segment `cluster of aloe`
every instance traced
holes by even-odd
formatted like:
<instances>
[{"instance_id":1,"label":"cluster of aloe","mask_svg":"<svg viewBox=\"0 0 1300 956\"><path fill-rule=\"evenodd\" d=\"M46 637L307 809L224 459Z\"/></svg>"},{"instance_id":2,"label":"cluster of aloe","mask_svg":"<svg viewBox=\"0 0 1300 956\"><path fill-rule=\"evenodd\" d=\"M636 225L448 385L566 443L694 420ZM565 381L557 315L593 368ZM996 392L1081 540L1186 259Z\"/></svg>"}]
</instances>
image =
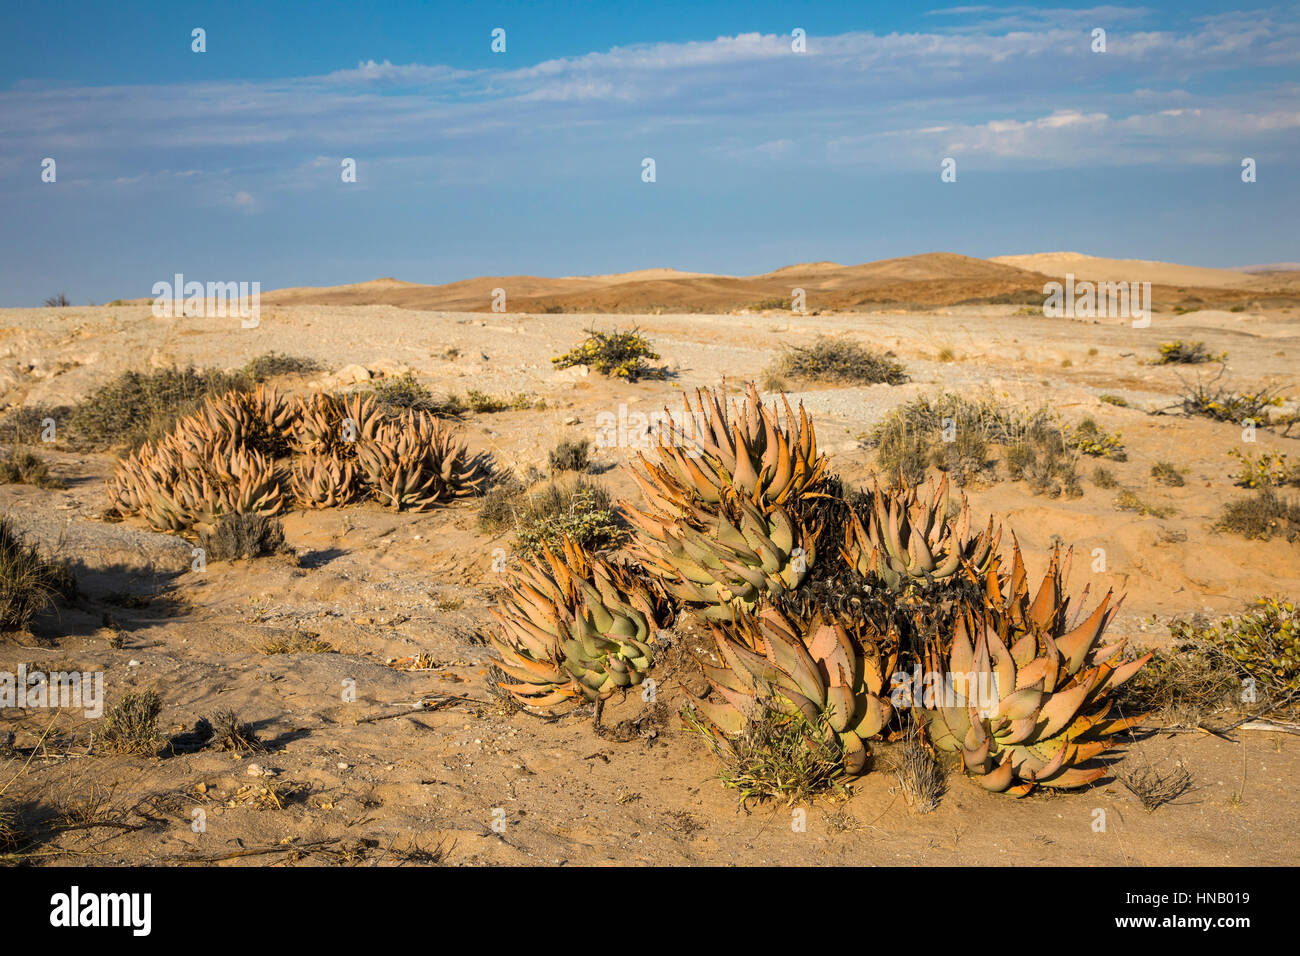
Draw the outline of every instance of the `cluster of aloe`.
<instances>
[{"instance_id":1,"label":"cluster of aloe","mask_svg":"<svg viewBox=\"0 0 1300 956\"><path fill-rule=\"evenodd\" d=\"M295 503L312 509L339 506L370 497L396 510L425 510L454 499L482 493L494 472L489 456L470 454L451 428L427 413L407 411L397 416L382 411L371 397L356 394L315 393L303 398L288 398L263 385L252 391L233 391L208 398L198 411L179 420L171 433L157 442L147 442L122 460L109 484L110 501L122 515L138 514L159 531L181 531L210 524L224 514L278 514Z\"/></svg>"},{"instance_id":2,"label":"cluster of aloe","mask_svg":"<svg viewBox=\"0 0 1300 956\"><path fill-rule=\"evenodd\" d=\"M803 719L832 735L850 775L869 768L870 741L901 732L900 710L914 706L930 747L959 756L966 772L988 789L1024 795L1036 786L1065 788L1085 785L1103 773L1093 759L1136 719L1108 717L1113 692L1148 659L1125 660L1123 640L1103 646L1101 636L1117 605L1109 594L1085 621L1071 621L1063 585L1069 565L1054 554L1043 584L1032 596L1017 542L1009 573L1002 570L1001 533L992 523L974 535L965 496L955 502L946 478L924 490L904 483L849 495L829 471L804 408L765 406L751 384L740 404L706 388L685 399L685 420L660 434L655 459L640 454L632 467L645 504L623 507L641 534L629 550L635 563L623 567L583 553L571 544L520 571L497 612L503 631L494 641L499 666L515 683L501 683L521 704L546 710L601 698L641 680L653 662L655 627L673 613L696 616L712 633L717 652L701 663L708 690L688 704L721 745L738 740L757 719ZM899 668L909 656L943 692L914 700L900 693ZM825 581L849 582L850 601L812 599ZM843 526L837 548L822 540L829 526Z\"/></svg>"}]
</instances>

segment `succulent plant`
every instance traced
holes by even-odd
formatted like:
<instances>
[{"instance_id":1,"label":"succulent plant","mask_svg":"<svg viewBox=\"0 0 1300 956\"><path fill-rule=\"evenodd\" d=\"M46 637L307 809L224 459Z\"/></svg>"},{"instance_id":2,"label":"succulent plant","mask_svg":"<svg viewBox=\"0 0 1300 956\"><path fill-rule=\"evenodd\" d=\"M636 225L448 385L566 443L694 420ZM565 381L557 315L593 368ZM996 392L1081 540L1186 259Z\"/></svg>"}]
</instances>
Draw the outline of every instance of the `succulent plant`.
<instances>
[{"instance_id":1,"label":"succulent plant","mask_svg":"<svg viewBox=\"0 0 1300 956\"><path fill-rule=\"evenodd\" d=\"M629 508L629 519L645 536L632 550L649 572L661 580L666 591L679 602L692 607L706 619L728 620L736 608L752 609L762 597L794 589L803 580L815 558L819 526L808 530L782 506L772 506L766 513L746 498L734 505L721 505L717 515L697 510L690 519L665 520Z\"/></svg>"},{"instance_id":2,"label":"succulent plant","mask_svg":"<svg viewBox=\"0 0 1300 956\"><path fill-rule=\"evenodd\" d=\"M860 624L849 625L816 612L807 622L787 617L770 605L753 614L739 613L731 624L711 624L722 666L703 665L704 674L716 698L694 700L695 709L712 723L721 742L742 735L764 709L792 717L799 713L815 727L822 718L837 736L848 774L862 773L869 755L865 741L881 733L893 713L885 688L897 659L897 644Z\"/></svg>"},{"instance_id":3,"label":"succulent plant","mask_svg":"<svg viewBox=\"0 0 1300 956\"><path fill-rule=\"evenodd\" d=\"M110 500L122 514L141 514L151 526L160 531L182 531L226 513L279 513L285 507L279 472L271 458L251 449L224 443L204 450L187 443L200 429L192 419L185 419L174 434L154 444L146 443L121 463L109 485Z\"/></svg>"},{"instance_id":4,"label":"succulent plant","mask_svg":"<svg viewBox=\"0 0 1300 956\"><path fill-rule=\"evenodd\" d=\"M367 395L320 392L298 400L296 408L296 424L293 441L295 451L301 454L333 457L342 461L356 458L361 443L374 440L384 421L384 416L374 398Z\"/></svg>"},{"instance_id":5,"label":"succulent plant","mask_svg":"<svg viewBox=\"0 0 1300 956\"><path fill-rule=\"evenodd\" d=\"M840 552L846 561L867 579L877 581L892 591L943 581L966 570L982 576L996 560L1002 529L995 530L991 516L986 531L970 537L970 510L963 494L957 515L950 515L950 487L946 474L926 499L920 496L917 486L904 484L896 491L883 491L877 483L866 507L850 511ZM865 520L857 511L865 511Z\"/></svg>"},{"instance_id":6,"label":"succulent plant","mask_svg":"<svg viewBox=\"0 0 1300 956\"><path fill-rule=\"evenodd\" d=\"M328 456L310 455L293 462L291 474L291 486L295 499L304 506L317 509L341 506L351 503L360 497L362 489L356 464L352 461L344 461Z\"/></svg>"},{"instance_id":7,"label":"succulent plant","mask_svg":"<svg viewBox=\"0 0 1300 956\"><path fill-rule=\"evenodd\" d=\"M1067 630L1068 599L1062 595L1063 574L1058 552L1032 601L1017 543L1011 572L1004 584L995 566L988 572L985 602L960 618L946 659L933 648L927 666L932 673L946 672L952 699L937 701L922 711L928 740L939 750L961 754L965 770L987 790L1025 795L1036 786L1063 788L1081 787L1101 777L1106 769L1089 762L1112 745L1112 736L1138 722L1142 715L1108 720L1112 692L1141 668L1151 655L1128 661L1123 660L1124 640L1102 647L1099 639L1118 606L1109 593L1087 619Z\"/></svg>"},{"instance_id":8,"label":"succulent plant","mask_svg":"<svg viewBox=\"0 0 1300 956\"><path fill-rule=\"evenodd\" d=\"M653 632L664 611L655 593L627 569L585 552L579 545L565 537L557 553L543 544L543 561L527 561L520 570L512 571L512 582L493 614L502 627L489 638L497 653L496 665L515 682L499 684L521 705L551 713L610 696L615 690L640 684L653 661Z\"/></svg>"},{"instance_id":9,"label":"succulent plant","mask_svg":"<svg viewBox=\"0 0 1300 956\"><path fill-rule=\"evenodd\" d=\"M379 423L358 446L357 459L376 500L396 510L424 511L449 500L483 493L494 472L491 461L487 455L471 455L449 427L426 412L408 410L395 420Z\"/></svg>"},{"instance_id":10,"label":"succulent plant","mask_svg":"<svg viewBox=\"0 0 1300 956\"><path fill-rule=\"evenodd\" d=\"M274 458L286 453L298 420L299 406L269 387L259 384L253 391L230 391L218 396L208 397L196 413L179 419L173 435L181 445L200 453L226 455L244 447Z\"/></svg>"},{"instance_id":11,"label":"succulent plant","mask_svg":"<svg viewBox=\"0 0 1300 956\"><path fill-rule=\"evenodd\" d=\"M663 516L677 516L697 506L716 506L723 501L748 500L761 508L793 502L814 487L826 471L827 459L818 453L813 425L800 404L798 419L785 398L785 426L781 425L774 405L770 411L761 402L753 383L748 384L743 407L732 402L730 417L718 392L712 389L696 389L695 404L685 395L686 422L659 436L657 465L639 453L640 470L632 471L653 511Z\"/></svg>"}]
</instances>

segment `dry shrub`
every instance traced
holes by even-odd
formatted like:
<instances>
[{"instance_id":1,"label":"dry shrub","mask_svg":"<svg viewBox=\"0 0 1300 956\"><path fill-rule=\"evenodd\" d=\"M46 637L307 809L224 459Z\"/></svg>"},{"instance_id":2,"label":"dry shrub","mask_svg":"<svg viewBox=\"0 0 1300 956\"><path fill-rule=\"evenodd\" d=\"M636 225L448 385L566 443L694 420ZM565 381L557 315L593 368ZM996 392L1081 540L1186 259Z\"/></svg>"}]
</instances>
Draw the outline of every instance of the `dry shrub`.
<instances>
[{"instance_id":1,"label":"dry shrub","mask_svg":"<svg viewBox=\"0 0 1300 956\"><path fill-rule=\"evenodd\" d=\"M30 484L43 489L62 489L67 487L65 482L50 475L47 463L36 454L26 450L12 449L0 458L0 484Z\"/></svg>"},{"instance_id":2,"label":"dry shrub","mask_svg":"<svg viewBox=\"0 0 1300 956\"><path fill-rule=\"evenodd\" d=\"M552 472L587 472L591 466L590 449L591 444L589 439L584 438L580 441L565 440L559 443L549 454L549 465Z\"/></svg>"},{"instance_id":3,"label":"dry shrub","mask_svg":"<svg viewBox=\"0 0 1300 956\"><path fill-rule=\"evenodd\" d=\"M856 341L821 337L808 347L791 347L767 370L767 375L775 379L790 378L812 382L829 382L839 384L880 384L899 385L909 380L904 368L890 351L882 353L869 350Z\"/></svg>"},{"instance_id":4,"label":"dry shrub","mask_svg":"<svg viewBox=\"0 0 1300 956\"><path fill-rule=\"evenodd\" d=\"M279 519L260 514L231 514L221 516L212 529L201 531L198 545L204 550L206 560L227 561L244 558L248 559L280 553L287 553L291 550L286 546L282 523Z\"/></svg>"},{"instance_id":5,"label":"dry shrub","mask_svg":"<svg viewBox=\"0 0 1300 956\"><path fill-rule=\"evenodd\" d=\"M95 748L104 752L125 755L156 755L158 746L157 718L161 708L161 698L153 691L127 693L103 718L103 727L95 737Z\"/></svg>"},{"instance_id":6,"label":"dry shrub","mask_svg":"<svg viewBox=\"0 0 1300 956\"><path fill-rule=\"evenodd\" d=\"M45 559L35 545L29 544L13 527L8 518L0 518L0 633L25 630L36 615L54 604L55 597L69 598L76 594L76 580L66 565Z\"/></svg>"},{"instance_id":7,"label":"dry shrub","mask_svg":"<svg viewBox=\"0 0 1300 956\"><path fill-rule=\"evenodd\" d=\"M916 732L908 734L895 755L895 774L905 801L915 812L923 814L931 812L938 807L947 786L947 774Z\"/></svg>"},{"instance_id":8,"label":"dry shrub","mask_svg":"<svg viewBox=\"0 0 1300 956\"><path fill-rule=\"evenodd\" d=\"M1231 532L1252 539L1267 540L1275 536L1282 537L1288 542L1295 542L1300 536L1300 504L1293 499L1279 495L1275 490L1269 487L1261 487L1252 495L1227 503L1213 530Z\"/></svg>"}]
</instances>

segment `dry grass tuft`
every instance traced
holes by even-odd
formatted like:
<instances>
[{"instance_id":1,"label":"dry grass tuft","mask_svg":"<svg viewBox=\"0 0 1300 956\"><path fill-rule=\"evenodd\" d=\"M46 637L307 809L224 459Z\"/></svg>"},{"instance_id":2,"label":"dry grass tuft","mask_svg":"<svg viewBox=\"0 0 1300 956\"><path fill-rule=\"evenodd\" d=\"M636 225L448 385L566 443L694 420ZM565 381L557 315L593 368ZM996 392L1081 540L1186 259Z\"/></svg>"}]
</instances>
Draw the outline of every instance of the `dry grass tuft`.
<instances>
[{"instance_id":1,"label":"dry grass tuft","mask_svg":"<svg viewBox=\"0 0 1300 956\"><path fill-rule=\"evenodd\" d=\"M847 792L842 752L824 714L816 725L801 715L791 717L768 709L750 723L745 733L737 739L721 738L701 722L689 707L682 715L688 731L698 734L724 766L717 776L726 788L736 791L741 807L751 800L779 800L789 807L823 795L843 795Z\"/></svg>"},{"instance_id":2,"label":"dry grass tuft","mask_svg":"<svg viewBox=\"0 0 1300 956\"><path fill-rule=\"evenodd\" d=\"M158 748L157 718L161 708L161 698L153 691L127 693L104 717L103 729L95 736L95 748L104 752L122 755L156 755Z\"/></svg>"}]
</instances>

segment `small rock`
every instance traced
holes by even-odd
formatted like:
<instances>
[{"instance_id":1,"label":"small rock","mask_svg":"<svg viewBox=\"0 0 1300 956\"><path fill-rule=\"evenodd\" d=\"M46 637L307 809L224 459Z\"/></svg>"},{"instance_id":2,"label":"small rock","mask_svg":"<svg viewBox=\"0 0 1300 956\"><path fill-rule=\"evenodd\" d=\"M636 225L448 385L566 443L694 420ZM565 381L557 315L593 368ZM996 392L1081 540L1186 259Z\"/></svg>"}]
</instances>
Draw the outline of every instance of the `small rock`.
<instances>
[{"instance_id":1,"label":"small rock","mask_svg":"<svg viewBox=\"0 0 1300 956\"><path fill-rule=\"evenodd\" d=\"M340 762L336 764L338 770L349 770L349 764L345 762Z\"/></svg>"},{"instance_id":2,"label":"small rock","mask_svg":"<svg viewBox=\"0 0 1300 956\"><path fill-rule=\"evenodd\" d=\"M141 662L137 660L133 659L128 662L128 667L136 667L141 666Z\"/></svg>"},{"instance_id":3,"label":"small rock","mask_svg":"<svg viewBox=\"0 0 1300 956\"><path fill-rule=\"evenodd\" d=\"M353 364L344 367L338 371L334 377L336 381L342 384L347 384L364 382L371 379L371 373L367 368L359 364Z\"/></svg>"},{"instance_id":4,"label":"small rock","mask_svg":"<svg viewBox=\"0 0 1300 956\"><path fill-rule=\"evenodd\" d=\"M566 417L563 421L563 425L575 425L580 423L581 419L575 416Z\"/></svg>"},{"instance_id":5,"label":"small rock","mask_svg":"<svg viewBox=\"0 0 1300 956\"><path fill-rule=\"evenodd\" d=\"M367 367L371 376L376 377L398 377L411 371L407 365L392 359L378 359L371 362Z\"/></svg>"}]
</instances>

